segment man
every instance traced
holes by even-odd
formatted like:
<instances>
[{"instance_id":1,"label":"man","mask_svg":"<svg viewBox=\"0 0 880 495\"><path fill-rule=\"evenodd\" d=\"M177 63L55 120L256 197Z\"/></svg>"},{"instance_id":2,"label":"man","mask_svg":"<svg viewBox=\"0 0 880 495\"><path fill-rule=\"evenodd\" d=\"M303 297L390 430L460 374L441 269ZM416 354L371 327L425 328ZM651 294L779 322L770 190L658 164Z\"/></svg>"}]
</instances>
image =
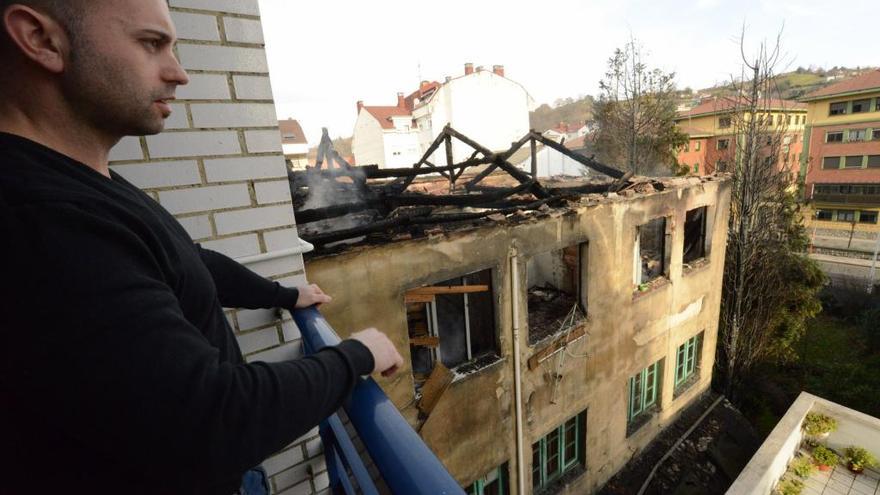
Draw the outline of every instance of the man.
<instances>
[{"instance_id":1,"label":"man","mask_svg":"<svg viewBox=\"0 0 880 495\"><path fill-rule=\"evenodd\" d=\"M293 309L331 301L315 286L287 288L261 278L230 259L195 245L180 225L152 199L108 169L108 152L122 136L160 133L177 85L187 84L187 77L172 52L175 34L165 0L0 0L0 248L0 333L2 340L0 443L0 493L214 493L228 495L238 490L244 473L315 426L344 403L359 376L375 372L392 373L403 361L386 336L372 328L355 334L352 339L310 357L282 363L244 363L221 307Z\"/></svg>"}]
</instances>

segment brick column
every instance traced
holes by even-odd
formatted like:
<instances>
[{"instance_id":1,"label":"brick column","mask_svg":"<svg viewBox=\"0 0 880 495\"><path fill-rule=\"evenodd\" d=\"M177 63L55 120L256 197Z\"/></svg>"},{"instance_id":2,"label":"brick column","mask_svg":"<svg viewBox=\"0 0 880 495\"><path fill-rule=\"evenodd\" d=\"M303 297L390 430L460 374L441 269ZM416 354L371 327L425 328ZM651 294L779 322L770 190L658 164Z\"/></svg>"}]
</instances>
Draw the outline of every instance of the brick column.
<instances>
[{"instance_id":1,"label":"brick column","mask_svg":"<svg viewBox=\"0 0 880 495\"><path fill-rule=\"evenodd\" d=\"M179 59L191 77L191 84L178 89L176 103L162 135L126 138L111 152L111 168L145 191L176 217L196 242L238 260L256 272L290 286L305 282L302 253L312 247L298 238L270 82L257 0L168 0L180 40L177 49ZM275 361L296 358L300 352L300 333L288 315L266 310L230 310L226 312L247 361ZM316 428L264 463L272 479L273 493L296 494L324 493L329 485Z\"/></svg>"}]
</instances>

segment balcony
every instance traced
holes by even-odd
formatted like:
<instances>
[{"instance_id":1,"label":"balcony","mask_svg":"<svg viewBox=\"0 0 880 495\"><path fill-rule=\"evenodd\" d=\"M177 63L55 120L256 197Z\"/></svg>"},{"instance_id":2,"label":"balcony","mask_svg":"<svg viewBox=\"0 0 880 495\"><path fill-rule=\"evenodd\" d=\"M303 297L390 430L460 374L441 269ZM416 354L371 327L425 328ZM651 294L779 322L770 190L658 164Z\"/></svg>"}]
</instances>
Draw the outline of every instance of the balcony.
<instances>
[{"instance_id":1,"label":"balcony","mask_svg":"<svg viewBox=\"0 0 880 495\"><path fill-rule=\"evenodd\" d=\"M812 200L816 202L843 204L857 204L880 205L880 194L873 194L869 195L865 194L827 194L814 193L812 196Z\"/></svg>"},{"instance_id":2,"label":"balcony","mask_svg":"<svg viewBox=\"0 0 880 495\"><path fill-rule=\"evenodd\" d=\"M402 416L394 405L372 378L366 376L357 384L348 403L343 408L357 435L366 448L366 457L359 454L339 415L335 414L323 422L319 429L323 444L332 493L375 495L382 493L423 495L436 494L464 494L463 490L439 460ZM293 316L302 334L305 354L312 354L325 347L338 344L341 340L317 310L310 308L294 311ZM365 460L373 463L378 470L381 480L374 479L366 467Z\"/></svg>"}]
</instances>

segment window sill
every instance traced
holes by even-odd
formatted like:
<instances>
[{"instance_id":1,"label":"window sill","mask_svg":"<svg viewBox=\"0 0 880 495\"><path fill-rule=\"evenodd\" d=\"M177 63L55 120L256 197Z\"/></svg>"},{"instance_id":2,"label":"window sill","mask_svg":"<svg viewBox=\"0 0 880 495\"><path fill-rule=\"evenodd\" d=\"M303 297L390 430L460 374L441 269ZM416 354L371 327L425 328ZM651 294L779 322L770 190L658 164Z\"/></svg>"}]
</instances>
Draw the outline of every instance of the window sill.
<instances>
[{"instance_id":1,"label":"window sill","mask_svg":"<svg viewBox=\"0 0 880 495\"><path fill-rule=\"evenodd\" d=\"M696 369L692 375L687 378L687 379L674 389L673 394L673 400L677 399L691 389L694 385L700 381L700 370Z\"/></svg>"},{"instance_id":2,"label":"window sill","mask_svg":"<svg viewBox=\"0 0 880 495\"><path fill-rule=\"evenodd\" d=\"M533 493L536 495L547 495L560 492L564 488L582 476L586 473L584 466L579 463L576 466L572 467L558 478L549 482L543 487L535 488Z\"/></svg>"},{"instance_id":3,"label":"window sill","mask_svg":"<svg viewBox=\"0 0 880 495\"><path fill-rule=\"evenodd\" d=\"M688 275L700 271L705 267L709 266L709 258L703 257L704 258L699 258L688 263L682 263L682 275Z\"/></svg>"},{"instance_id":4,"label":"window sill","mask_svg":"<svg viewBox=\"0 0 880 495\"><path fill-rule=\"evenodd\" d=\"M626 437L629 438L644 426L651 422L654 417L660 412L660 406L655 404L645 411L641 413L630 421L627 425L626 433Z\"/></svg>"},{"instance_id":5,"label":"window sill","mask_svg":"<svg viewBox=\"0 0 880 495\"><path fill-rule=\"evenodd\" d=\"M475 358L459 365L450 370L454 376L451 383L455 384L483 371L490 369L505 361L505 359L495 354L489 353Z\"/></svg>"},{"instance_id":6,"label":"window sill","mask_svg":"<svg viewBox=\"0 0 880 495\"><path fill-rule=\"evenodd\" d=\"M666 276L660 276L649 282L641 284L634 289L633 296L633 300L639 299L651 294L659 292L664 287L671 285L670 279Z\"/></svg>"}]
</instances>

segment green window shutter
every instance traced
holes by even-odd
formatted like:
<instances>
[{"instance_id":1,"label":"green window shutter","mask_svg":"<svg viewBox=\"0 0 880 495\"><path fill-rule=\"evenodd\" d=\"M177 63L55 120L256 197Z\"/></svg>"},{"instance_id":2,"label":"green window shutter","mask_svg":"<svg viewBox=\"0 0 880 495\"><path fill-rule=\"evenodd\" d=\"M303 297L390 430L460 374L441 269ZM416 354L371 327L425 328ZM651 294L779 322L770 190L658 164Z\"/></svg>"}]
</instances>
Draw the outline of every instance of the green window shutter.
<instances>
[{"instance_id":1,"label":"green window shutter","mask_svg":"<svg viewBox=\"0 0 880 495\"><path fill-rule=\"evenodd\" d=\"M652 405L656 402L657 388L657 362L648 367L645 371L645 376L644 380L645 384L644 389L645 391L643 403L643 410Z\"/></svg>"},{"instance_id":2,"label":"green window shutter","mask_svg":"<svg viewBox=\"0 0 880 495\"><path fill-rule=\"evenodd\" d=\"M676 370L675 385L678 386L686 377L685 369L686 357L686 352L687 348L686 343L678 347L676 359Z\"/></svg>"}]
</instances>

